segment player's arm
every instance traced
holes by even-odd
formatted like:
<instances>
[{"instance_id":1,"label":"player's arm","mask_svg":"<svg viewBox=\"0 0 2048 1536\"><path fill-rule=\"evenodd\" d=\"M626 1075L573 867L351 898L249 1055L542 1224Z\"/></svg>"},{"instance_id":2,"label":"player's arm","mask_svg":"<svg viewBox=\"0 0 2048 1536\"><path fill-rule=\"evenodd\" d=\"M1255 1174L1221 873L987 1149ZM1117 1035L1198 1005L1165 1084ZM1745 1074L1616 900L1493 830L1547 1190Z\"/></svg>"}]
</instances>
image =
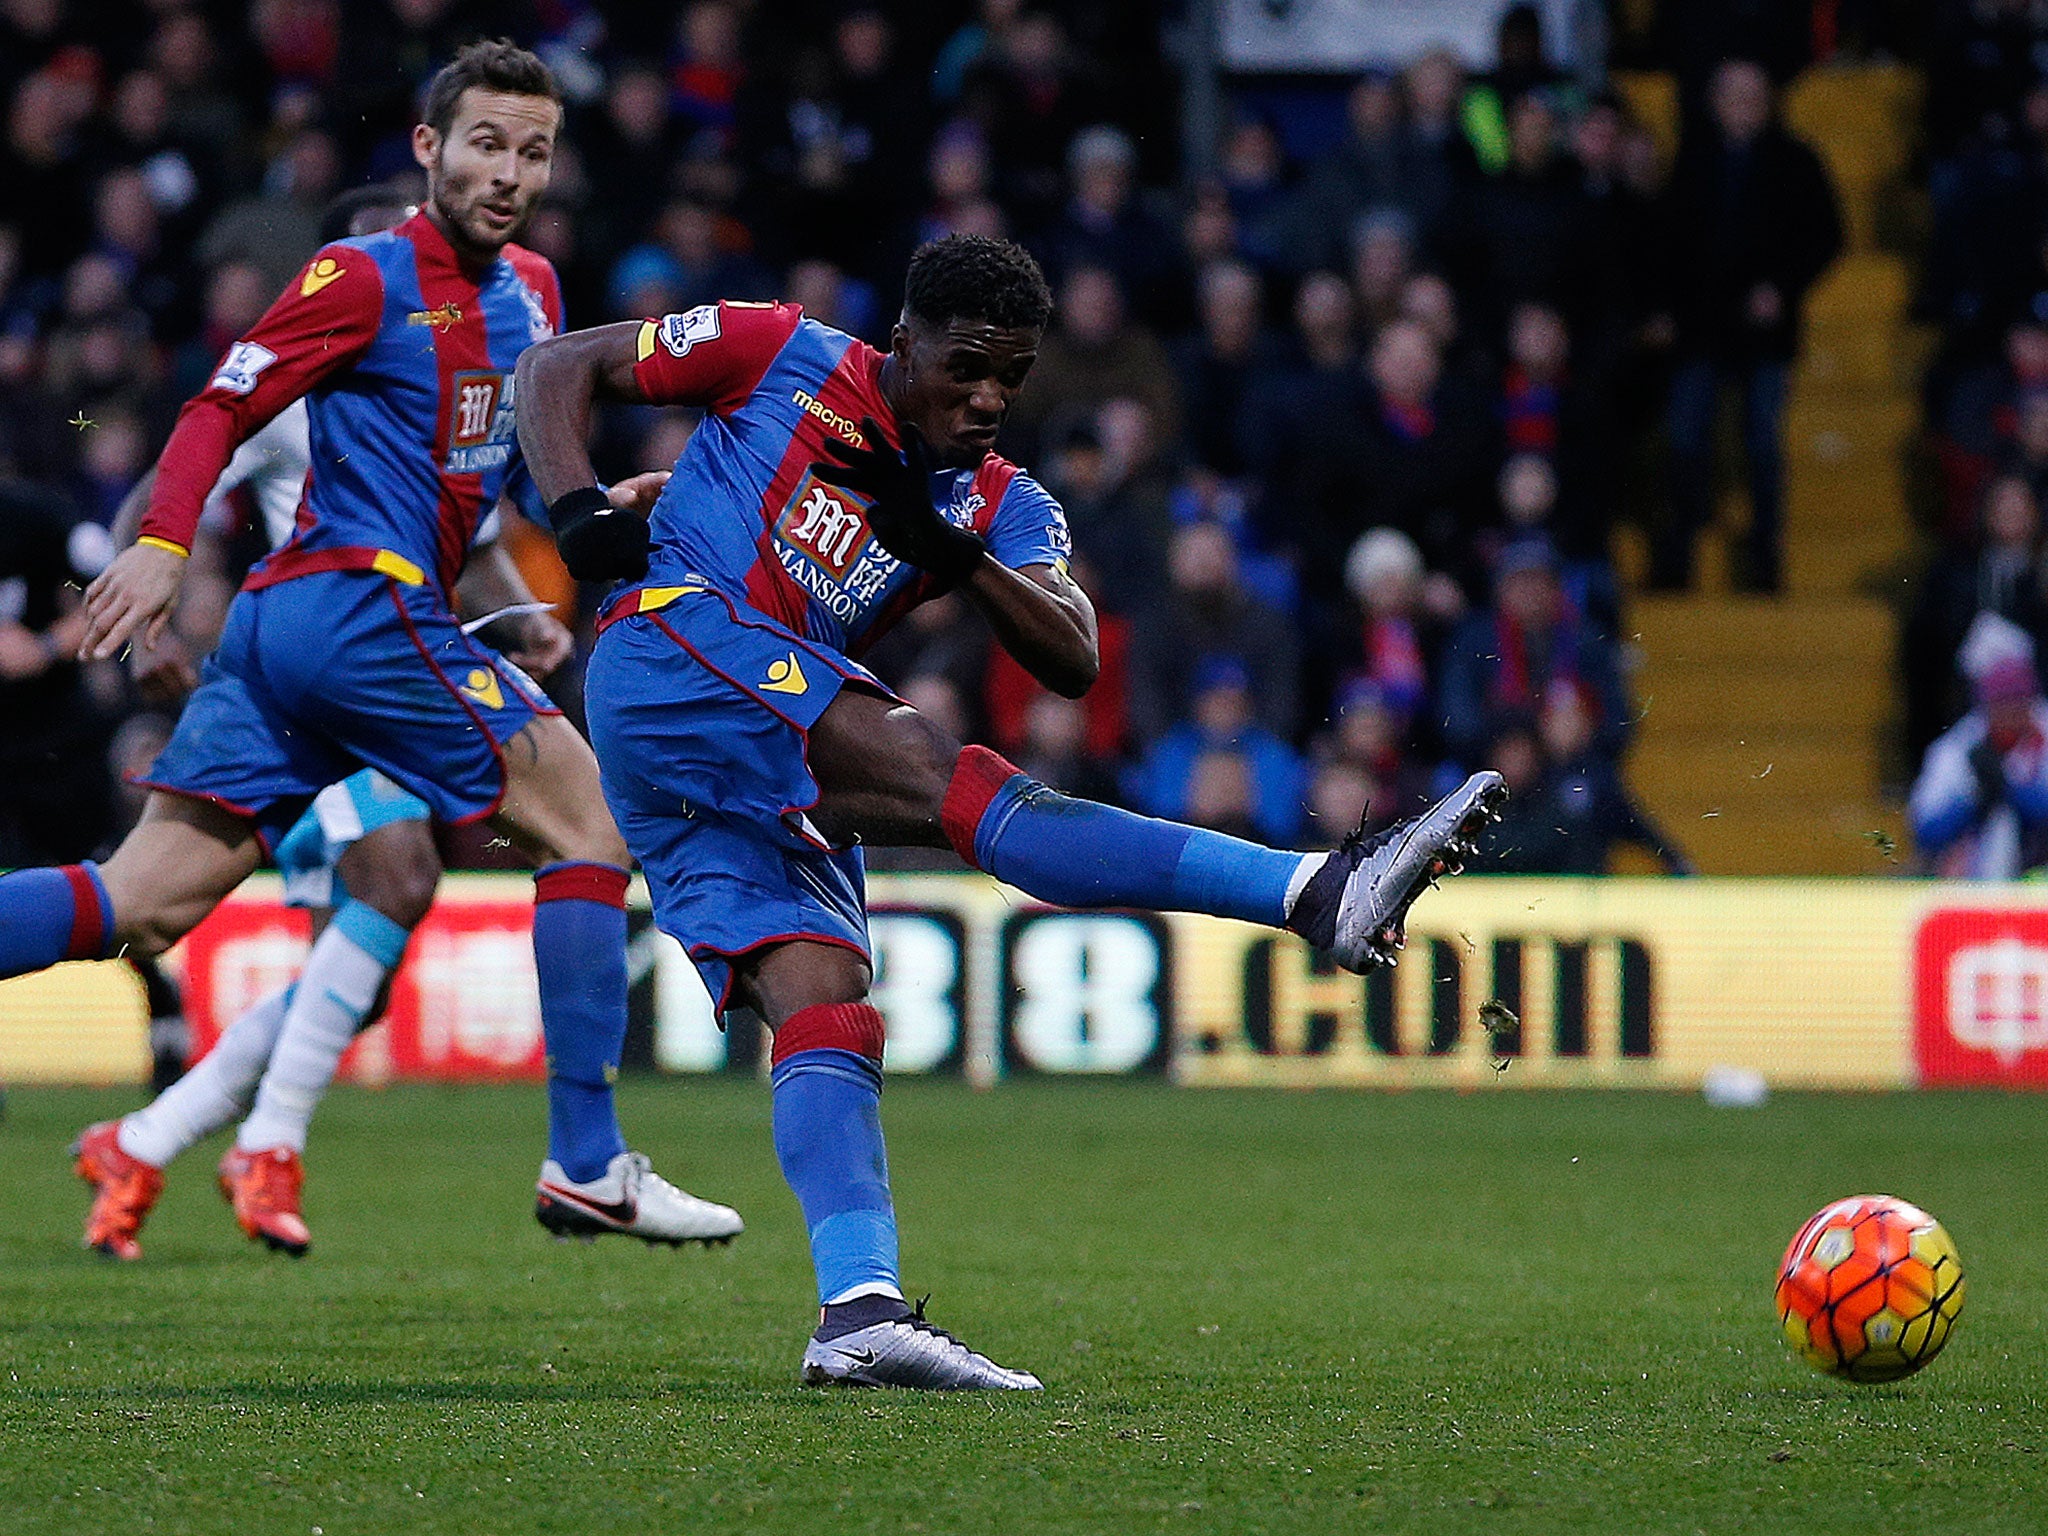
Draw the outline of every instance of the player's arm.
<instances>
[{"instance_id":1,"label":"player's arm","mask_svg":"<svg viewBox=\"0 0 2048 1536\"><path fill-rule=\"evenodd\" d=\"M588 451L592 405L599 400L623 403L647 403L635 374L636 340L641 323L625 322L556 336L530 346L519 356L515 376L517 430L522 456L542 500L550 507L569 491L598 484Z\"/></svg>"},{"instance_id":2,"label":"player's arm","mask_svg":"<svg viewBox=\"0 0 2048 1536\"><path fill-rule=\"evenodd\" d=\"M456 601L465 617L475 620L535 602L534 594L500 540L494 539L473 548L456 586ZM517 642L505 652L518 667L537 679L545 679L567 661L575 648L571 632L550 610L509 614L501 621L517 635Z\"/></svg>"},{"instance_id":3,"label":"player's arm","mask_svg":"<svg viewBox=\"0 0 2048 1536\"><path fill-rule=\"evenodd\" d=\"M733 408L750 393L802 317L795 306L720 304L654 320L620 323L554 337L526 349L518 362L515 390L519 440L526 467L544 504L566 565L582 581L636 579L646 571L648 532L640 518L622 518L597 480L587 449L594 402L692 405L716 411Z\"/></svg>"},{"instance_id":4,"label":"player's arm","mask_svg":"<svg viewBox=\"0 0 2048 1536\"><path fill-rule=\"evenodd\" d=\"M110 659L139 631L153 644L171 617L205 500L241 443L326 376L354 362L374 338L381 322L384 282L374 261L358 249L340 246L325 249L228 353L206 388L186 404L163 451L137 538L86 591L88 628L80 651L83 659Z\"/></svg>"},{"instance_id":5,"label":"player's arm","mask_svg":"<svg viewBox=\"0 0 2048 1536\"><path fill-rule=\"evenodd\" d=\"M163 705L174 704L197 687L196 660L212 648L235 586L227 570L226 552L219 536L202 522L194 536L173 624L153 640L137 640L129 654L130 677L147 702ZM112 542L118 552L136 544L158 472L153 464L124 498L112 523Z\"/></svg>"},{"instance_id":6,"label":"player's arm","mask_svg":"<svg viewBox=\"0 0 2048 1536\"><path fill-rule=\"evenodd\" d=\"M963 589L1004 647L1040 683L1063 696L1077 699L1091 687L1101 669L1096 620L1090 601L1066 572L1064 555L1069 546L1063 514L1054 500L1028 478L1015 474L1003 488L985 534L954 523L938 511L931 499L932 477L938 467L916 429L904 426L901 452L888 447L877 420L864 417L861 445L833 440L826 447L832 461L811 466L820 480L860 493L868 500L867 521L877 541L893 556L928 573L938 590Z\"/></svg>"},{"instance_id":7,"label":"player's arm","mask_svg":"<svg viewBox=\"0 0 2048 1536\"><path fill-rule=\"evenodd\" d=\"M1035 565L1012 569L985 555L962 589L985 619L1000 644L1042 685L1065 698L1080 698L1092 686L1100 670L1097 622L1091 601L1061 564Z\"/></svg>"}]
</instances>

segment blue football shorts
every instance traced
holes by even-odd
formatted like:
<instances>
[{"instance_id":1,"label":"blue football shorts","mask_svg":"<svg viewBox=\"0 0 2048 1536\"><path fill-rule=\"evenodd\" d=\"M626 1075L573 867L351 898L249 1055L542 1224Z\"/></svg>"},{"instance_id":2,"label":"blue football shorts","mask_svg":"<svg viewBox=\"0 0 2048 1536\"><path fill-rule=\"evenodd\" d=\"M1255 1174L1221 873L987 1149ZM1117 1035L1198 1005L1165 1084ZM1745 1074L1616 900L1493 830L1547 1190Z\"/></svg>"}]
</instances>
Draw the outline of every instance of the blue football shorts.
<instances>
[{"instance_id":1,"label":"blue football shorts","mask_svg":"<svg viewBox=\"0 0 2048 1536\"><path fill-rule=\"evenodd\" d=\"M658 611L634 613L602 628L585 679L585 707L609 805L650 886L657 925L685 947L723 1012L735 959L778 942L803 939L842 946L870 958L861 849L832 846L808 818L820 795L806 759L807 732L848 683L888 696L888 690L850 659L706 588L679 589Z\"/></svg>"},{"instance_id":2,"label":"blue football shorts","mask_svg":"<svg viewBox=\"0 0 2048 1536\"><path fill-rule=\"evenodd\" d=\"M466 635L435 590L371 572L315 573L235 596L221 639L166 748L138 784L209 801L250 819L272 850L320 790L372 767L424 803L434 818L457 825L495 812L505 793L504 746L539 715L559 713L531 680L491 648Z\"/></svg>"}]
</instances>

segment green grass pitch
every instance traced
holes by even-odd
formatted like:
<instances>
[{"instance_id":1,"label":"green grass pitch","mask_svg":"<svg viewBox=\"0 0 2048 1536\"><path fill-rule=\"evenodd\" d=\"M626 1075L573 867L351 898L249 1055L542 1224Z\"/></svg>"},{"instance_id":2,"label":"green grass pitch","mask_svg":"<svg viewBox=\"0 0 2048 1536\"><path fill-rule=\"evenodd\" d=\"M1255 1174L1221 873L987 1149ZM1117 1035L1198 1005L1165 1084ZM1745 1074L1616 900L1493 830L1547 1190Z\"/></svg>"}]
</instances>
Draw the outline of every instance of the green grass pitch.
<instances>
[{"instance_id":1,"label":"green grass pitch","mask_svg":"<svg viewBox=\"0 0 2048 1536\"><path fill-rule=\"evenodd\" d=\"M316 1126L308 1201L315 1253L297 1264L245 1244L211 1186L213 1146L178 1164L136 1266L107 1264L75 1246L84 1199L62 1149L79 1125L132 1104L135 1094L18 1090L0 1127L0 1530L7 1532L951 1532L2020 1532L2048 1523L2048 1102L1996 1095L1781 1096L1759 1111L1713 1111L1691 1096L1614 1093L1199 1093L1133 1083L1011 1083L990 1094L942 1083L891 1083L886 1106L911 1285L969 1342L1045 1377L1043 1396L947 1398L802 1390L794 1378L812 1307L800 1220L772 1162L765 1088L726 1081L628 1083L622 1107L635 1140L684 1183L739 1205L751 1230L727 1251L552 1244L528 1215L543 1109L536 1089L339 1091ZM1798 1222L1833 1196L1895 1192L1934 1210L1959 1241L1971 1288L1958 1336L1926 1373L1893 1387L1858 1388L1812 1376L1778 1342L1770 1301L1775 1262Z\"/></svg>"}]
</instances>

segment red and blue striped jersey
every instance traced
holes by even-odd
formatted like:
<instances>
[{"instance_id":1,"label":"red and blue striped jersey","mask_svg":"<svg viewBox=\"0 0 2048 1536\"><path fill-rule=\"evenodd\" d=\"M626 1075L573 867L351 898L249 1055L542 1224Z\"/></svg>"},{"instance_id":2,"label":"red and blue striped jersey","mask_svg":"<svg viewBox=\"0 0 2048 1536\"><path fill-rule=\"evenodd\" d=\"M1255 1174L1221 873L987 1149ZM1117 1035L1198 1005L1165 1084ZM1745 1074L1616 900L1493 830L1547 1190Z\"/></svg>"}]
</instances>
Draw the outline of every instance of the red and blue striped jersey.
<instances>
[{"instance_id":1,"label":"red and blue striped jersey","mask_svg":"<svg viewBox=\"0 0 2048 1536\"><path fill-rule=\"evenodd\" d=\"M823 483L812 472L832 438L865 447L860 421L871 415L899 448L895 420L878 387L884 353L803 315L797 306L727 301L642 324L635 377L649 402L697 405L706 410L651 517L653 549L645 587L708 584L814 641L856 656L932 591L930 578L893 558L872 539L865 516L869 502L853 492ZM991 452L975 468L937 471L932 478L933 506L952 521L982 534L993 557L1010 568L1062 564L1072 551L1063 513L1055 498L1015 466Z\"/></svg>"},{"instance_id":2,"label":"red and blue striped jersey","mask_svg":"<svg viewBox=\"0 0 2048 1536\"><path fill-rule=\"evenodd\" d=\"M327 245L223 359L207 388L186 404L163 454L142 534L188 548L205 498L238 445L301 395L308 401L311 460L292 538L252 569L246 585L252 589L318 570L371 569L451 590L481 519L507 494L544 517L519 458L514 427L513 373L520 352L562 327L560 285L547 259L513 244L481 272L466 271L442 232L421 213L392 230Z\"/></svg>"}]
</instances>

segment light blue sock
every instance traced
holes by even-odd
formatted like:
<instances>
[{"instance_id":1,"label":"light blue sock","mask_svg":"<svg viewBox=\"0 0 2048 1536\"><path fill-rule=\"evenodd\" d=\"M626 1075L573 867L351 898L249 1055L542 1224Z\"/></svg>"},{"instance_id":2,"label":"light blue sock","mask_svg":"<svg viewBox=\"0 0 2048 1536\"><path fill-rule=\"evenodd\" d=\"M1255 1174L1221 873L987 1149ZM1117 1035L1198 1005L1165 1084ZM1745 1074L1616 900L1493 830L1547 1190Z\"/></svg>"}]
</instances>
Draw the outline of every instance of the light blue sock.
<instances>
[{"instance_id":1,"label":"light blue sock","mask_svg":"<svg viewBox=\"0 0 2048 1536\"><path fill-rule=\"evenodd\" d=\"M411 932L364 902L350 899L340 906L311 950L264 1069L251 1112L237 1131L237 1146L251 1152L284 1146L303 1153L312 1115L331 1084L341 1058L367 1018L386 980L399 964Z\"/></svg>"}]
</instances>

